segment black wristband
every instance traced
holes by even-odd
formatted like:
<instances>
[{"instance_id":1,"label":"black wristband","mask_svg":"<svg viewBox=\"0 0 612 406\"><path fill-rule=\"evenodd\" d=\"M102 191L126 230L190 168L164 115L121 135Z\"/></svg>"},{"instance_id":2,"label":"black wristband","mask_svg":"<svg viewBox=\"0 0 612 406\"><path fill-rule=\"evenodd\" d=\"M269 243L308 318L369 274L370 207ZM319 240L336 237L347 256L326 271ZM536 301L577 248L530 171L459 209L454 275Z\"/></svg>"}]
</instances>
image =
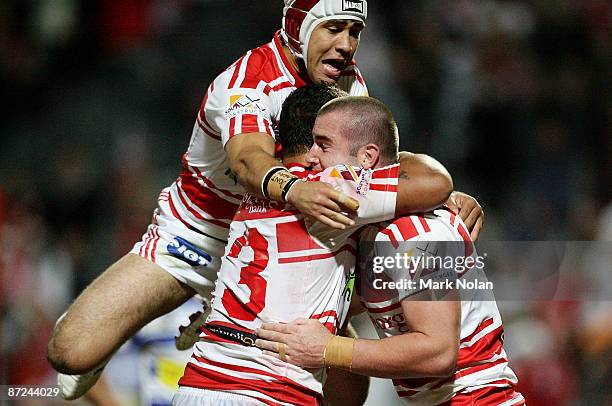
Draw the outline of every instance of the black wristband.
<instances>
[{"instance_id":1,"label":"black wristband","mask_svg":"<svg viewBox=\"0 0 612 406\"><path fill-rule=\"evenodd\" d=\"M291 179L285 184L285 185L281 193L281 199L286 202L286 197L289 191L294 184L295 183L300 179L296 177Z\"/></svg>"},{"instance_id":2,"label":"black wristband","mask_svg":"<svg viewBox=\"0 0 612 406\"><path fill-rule=\"evenodd\" d=\"M269 182L273 175L280 171L285 170L287 169L284 167L273 167L267 172L262 181L262 194L267 198L269 198L268 187Z\"/></svg>"}]
</instances>

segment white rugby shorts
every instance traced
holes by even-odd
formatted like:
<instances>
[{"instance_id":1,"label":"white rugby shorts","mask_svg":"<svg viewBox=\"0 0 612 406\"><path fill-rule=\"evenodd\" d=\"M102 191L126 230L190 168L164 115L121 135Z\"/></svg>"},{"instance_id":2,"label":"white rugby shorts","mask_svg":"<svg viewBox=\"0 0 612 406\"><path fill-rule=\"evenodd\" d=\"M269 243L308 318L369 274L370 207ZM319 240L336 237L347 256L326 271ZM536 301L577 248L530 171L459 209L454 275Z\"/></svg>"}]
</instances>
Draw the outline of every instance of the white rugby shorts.
<instances>
[{"instance_id":1,"label":"white rugby shorts","mask_svg":"<svg viewBox=\"0 0 612 406\"><path fill-rule=\"evenodd\" d=\"M228 392L217 391L186 387L180 387L173 397L172 402L172 406L256 406L267 405L264 403L251 397Z\"/></svg>"},{"instance_id":2,"label":"white rugby shorts","mask_svg":"<svg viewBox=\"0 0 612 406\"><path fill-rule=\"evenodd\" d=\"M188 285L204 298L210 300L220 266L226 243L217 239L209 237L189 229L179 220L173 216L167 201L162 198L164 192L163 190L154 213L152 221L142 239L134 245L130 253L138 255L155 263L175 277L179 281Z\"/></svg>"}]
</instances>

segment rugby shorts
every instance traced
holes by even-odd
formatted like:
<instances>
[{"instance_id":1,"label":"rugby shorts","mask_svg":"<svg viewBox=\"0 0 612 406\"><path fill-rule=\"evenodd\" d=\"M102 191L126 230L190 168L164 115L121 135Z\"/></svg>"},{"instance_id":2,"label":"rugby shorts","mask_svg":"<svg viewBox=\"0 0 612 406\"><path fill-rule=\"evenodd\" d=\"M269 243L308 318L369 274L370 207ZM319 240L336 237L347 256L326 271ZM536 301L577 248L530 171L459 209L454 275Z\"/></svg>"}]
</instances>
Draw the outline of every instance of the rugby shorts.
<instances>
[{"instance_id":1,"label":"rugby shorts","mask_svg":"<svg viewBox=\"0 0 612 406\"><path fill-rule=\"evenodd\" d=\"M206 300L210 300L224 252L226 242L197 232L188 228L178 219L172 215L168 201L162 198L163 191L153 215L153 219L142 239L134 245L130 253L138 255L155 263L168 272L181 282L191 287Z\"/></svg>"},{"instance_id":2,"label":"rugby shorts","mask_svg":"<svg viewBox=\"0 0 612 406\"><path fill-rule=\"evenodd\" d=\"M174 396L172 402L172 406L257 406L266 405L266 404L254 398L238 394L228 392L208 390L188 387L180 387Z\"/></svg>"}]
</instances>

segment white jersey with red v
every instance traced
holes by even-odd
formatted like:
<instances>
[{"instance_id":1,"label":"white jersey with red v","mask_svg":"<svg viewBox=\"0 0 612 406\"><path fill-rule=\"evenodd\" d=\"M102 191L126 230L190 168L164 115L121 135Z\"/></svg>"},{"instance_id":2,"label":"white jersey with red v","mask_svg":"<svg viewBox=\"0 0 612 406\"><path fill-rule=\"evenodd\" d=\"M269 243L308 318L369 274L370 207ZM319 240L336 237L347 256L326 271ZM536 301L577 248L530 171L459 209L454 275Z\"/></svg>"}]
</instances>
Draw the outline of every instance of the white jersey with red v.
<instances>
[{"instance_id":1,"label":"white jersey with red v","mask_svg":"<svg viewBox=\"0 0 612 406\"><path fill-rule=\"evenodd\" d=\"M340 184L349 185L361 205L357 224L352 231L336 231L348 235L332 247L320 243L309 234L303 215L290 205L246 195L231 225L229 241L218 278L208 323L246 332L252 332L264 322L289 322L297 318L317 319L334 334L345 319L353 290L357 240L352 234L365 222L382 217L393 218L395 210L399 165L393 165L367 174L353 168L339 166L318 174L310 174L300 167L291 168L292 172L309 180L336 181L336 187ZM242 345L204 328L180 384L184 386L227 391L253 397L270 404L315 404L320 400L325 373L324 369L306 370L263 354L258 348ZM366 183L370 186L359 194L355 192Z\"/></svg>"},{"instance_id":2,"label":"white jersey with red v","mask_svg":"<svg viewBox=\"0 0 612 406\"><path fill-rule=\"evenodd\" d=\"M509 405L525 404L523 397L514 390L518 379L509 366L507 356L503 346L503 327L501 317L491 291L474 290L461 293L461 324L459 350L456 372L452 376L443 378L394 379L393 382L398 395L410 405ZM395 258L397 254L403 256L407 253L414 258L420 246L439 258L476 258L477 254L466 227L460 217L446 207L426 213L398 218L393 221L367 227L361 234L360 250L367 258L360 258L360 264L370 263L371 258L378 256ZM371 269L360 269L358 273L357 291L380 338L399 335L409 332L405 322L405 317L400 301L421 290L416 284L414 291L388 290L376 289L382 285L374 283L377 277ZM398 283L405 273L393 271L383 275ZM460 278L470 278L476 270L467 268L454 276Z\"/></svg>"},{"instance_id":3,"label":"white jersey with red v","mask_svg":"<svg viewBox=\"0 0 612 406\"><path fill-rule=\"evenodd\" d=\"M229 225L241 201L244 190L230 170L224 146L233 136L243 133L266 133L273 137L280 117L282 103L293 90L306 84L291 67L283 52L279 36L278 32L269 44L249 51L216 78L207 90L197 117L188 149L183 157L183 170L178 178L165 193L173 215L189 229L223 240L227 239ZM352 63L338 82L338 86L352 95L367 95L367 89L355 63Z\"/></svg>"}]
</instances>

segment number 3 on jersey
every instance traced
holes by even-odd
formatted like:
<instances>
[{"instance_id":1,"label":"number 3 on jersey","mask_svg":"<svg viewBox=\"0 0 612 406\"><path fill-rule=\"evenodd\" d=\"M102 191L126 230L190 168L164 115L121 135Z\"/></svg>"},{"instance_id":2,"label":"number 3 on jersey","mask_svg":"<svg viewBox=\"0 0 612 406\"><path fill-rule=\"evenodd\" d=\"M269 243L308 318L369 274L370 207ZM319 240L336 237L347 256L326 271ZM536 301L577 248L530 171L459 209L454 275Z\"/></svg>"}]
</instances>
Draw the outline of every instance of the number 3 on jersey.
<instances>
[{"instance_id":1,"label":"number 3 on jersey","mask_svg":"<svg viewBox=\"0 0 612 406\"><path fill-rule=\"evenodd\" d=\"M240 279L238 283L247 286L250 291L249 301L245 304L231 289L225 289L222 298L222 303L229 316L246 321L253 321L256 317L264 308L267 282L260 274L267 267L269 259L267 240L261 235L257 229L247 229L244 235L236 239L231 248L228 257L237 258L245 247L250 246L254 253L254 258L250 263L240 269Z\"/></svg>"}]
</instances>

